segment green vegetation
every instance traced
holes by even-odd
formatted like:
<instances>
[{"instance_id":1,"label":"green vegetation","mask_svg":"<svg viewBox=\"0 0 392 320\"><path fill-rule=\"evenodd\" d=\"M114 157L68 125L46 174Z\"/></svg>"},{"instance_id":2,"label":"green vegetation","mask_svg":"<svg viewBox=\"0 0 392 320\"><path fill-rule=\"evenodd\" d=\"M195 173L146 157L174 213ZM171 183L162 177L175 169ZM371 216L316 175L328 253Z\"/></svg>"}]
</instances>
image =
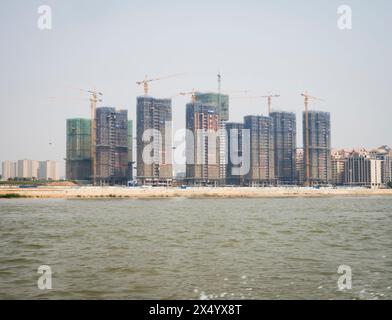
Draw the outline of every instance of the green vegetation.
<instances>
[{"instance_id":1,"label":"green vegetation","mask_svg":"<svg viewBox=\"0 0 392 320\"><path fill-rule=\"evenodd\" d=\"M392 181L389 181L391 182L387 182L389 183L387 184L388 188L392 189Z\"/></svg>"},{"instance_id":2,"label":"green vegetation","mask_svg":"<svg viewBox=\"0 0 392 320\"><path fill-rule=\"evenodd\" d=\"M19 194L11 193L9 194L0 194L0 199L6 199L21 198L26 198L26 196L23 196Z\"/></svg>"},{"instance_id":3,"label":"green vegetation","mask_svg":"<svg viewBox=\"0 0 392 320\"><path fill-rule=\"evenodd\" d=\"M17 180L0 181L0 185L22 186L27 185L32 185L36 186L45 185L46 183L46 181L41 180L37 180L19 179L21 180L15 179Z\"/></svg>"},{"instance_id":4,"label":"green vegetation","mask_svg":"<svg viewBox=\"0 0 392 320\"><path fill-rule=\"evenodd\" d=\"M0 181L0 185L11 186L22 186L26 185L39 186L44 186L48 184L48 183L63 182L68 182L72 183L77 184L77 181L71 180L57 180L59 181L54 180L50 180L46 181L47 180L28 179L22 178L24 179L10 179L7 181Z\"/></svg>"}]
</instances>

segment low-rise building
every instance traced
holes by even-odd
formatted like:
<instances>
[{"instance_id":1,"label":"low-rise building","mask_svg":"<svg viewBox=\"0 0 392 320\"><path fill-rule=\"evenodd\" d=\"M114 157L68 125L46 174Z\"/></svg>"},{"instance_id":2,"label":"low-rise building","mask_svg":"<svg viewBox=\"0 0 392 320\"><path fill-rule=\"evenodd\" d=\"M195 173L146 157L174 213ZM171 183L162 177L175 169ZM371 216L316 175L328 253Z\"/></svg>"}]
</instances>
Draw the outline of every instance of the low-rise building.
<instances>
[{"instance_id":1,"label":"low-rise building","mask_svg":"<svg viewBox=\"0 0 392 320\"><path fill-rule=\"evenodd\" d=\"M343 185L344 183L344 176L345 178L344 172L347 153L344 149L340 150L333 150L331 155L332 159L331 163L332 167L332 184L335 185Z\"/></svg>"},{"instance_id":2,"label":"low-rise building","mask_svg":"<svg viewBox=\"0 0 392 320\"><path fill-rule=\"evenodd\" d=\"M382 186L382 160L375 158L374 155L363 149L358 150L360 151L354 151L349 155L345 161L345 185L352 186L357 186L377 188Z\"/></svg>"},{"instance_id":3,"label":"low-rise building","mask_svg":"<svg viewBox=\"0 0 392 320\"><path fill-rule=\"evenodd\" d=\"M296 184L302 186L304 183L304 153L302 148L297 148L296 151Z\"/></svg>"}]
</instances>

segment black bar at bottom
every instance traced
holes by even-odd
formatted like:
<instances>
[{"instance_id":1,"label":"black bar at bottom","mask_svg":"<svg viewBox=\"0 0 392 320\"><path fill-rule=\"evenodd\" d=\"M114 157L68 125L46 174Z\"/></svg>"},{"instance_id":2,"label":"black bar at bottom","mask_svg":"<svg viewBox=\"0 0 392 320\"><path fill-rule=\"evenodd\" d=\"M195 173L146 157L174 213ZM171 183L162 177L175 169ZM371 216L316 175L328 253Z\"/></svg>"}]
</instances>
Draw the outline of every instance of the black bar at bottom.
<instances>
[{"instance_id":1,"label":"black bar at bottom","mask_svg":"<svg viewBox=\"0 0 392 320\"><path fill-rule=\"evenodd\" d=\"M227 300L221 301L217 300L211 301L176 300L172 301L159 300L115 301L0 301L0 309L4 312L9 311L15 316L22 312L31 315L35 313L42 316L48 316L53 319L59 316L68 316L72 317L84 315L90 316L95 313L99 315L124 319L203 319L268 319L267 315L280 316L289 314L291 318L296 315L317 317L321 315L332 319L343 316L352 317L353 313L362 313L371 312L373 317L379 312L390 311L391 301L271 301Z\"/></svg>"}]
</instances>

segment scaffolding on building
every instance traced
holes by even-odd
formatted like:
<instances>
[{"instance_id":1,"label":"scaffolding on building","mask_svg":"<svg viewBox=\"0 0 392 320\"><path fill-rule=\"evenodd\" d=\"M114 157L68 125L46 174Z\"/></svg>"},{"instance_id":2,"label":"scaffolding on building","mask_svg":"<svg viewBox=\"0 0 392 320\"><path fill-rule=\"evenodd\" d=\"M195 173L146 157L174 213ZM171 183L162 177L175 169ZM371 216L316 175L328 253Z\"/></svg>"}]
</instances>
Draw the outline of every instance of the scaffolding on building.
<instances>
[{"instance_id":1,"label":"scaffolding on building","mask_svg":"<svg viewBox=\"0 0 392 320\"><path fill-rule=\"evenodd\" d=\"M96 147L97 161L97 183L100 185L106 185L125 184L129 181L128 172L128 154L129 150L128 143L128 129L127 110L116 110L115 108L103 107L101 108L97 108L97 143Z\"/></svg>"},{"instance_id":2,"label":"scaffolding on building","mask_svg":"<svg viewBox=\"0 0 392 320\"><path fill-rule=\"evenodd\" d=\"M91 148L91 119L74 118L76 119L67 119L66 140L66 178L70 180L87 181L91 181L92 177Z\"/></svg>"},{"instance_id":3,"label":"scaffolding on building","mask_svg":"<svg viewBox=\"0 0 392 320\"><path fill-rule=\"evenodd\" d=\"M274 158L275 178L278 185L290 185L295 184L297 179L296 174L296 118L294 113L279 111L271 112L270 116L273 122L274 150Z\"/></svg>"}]
</instances>

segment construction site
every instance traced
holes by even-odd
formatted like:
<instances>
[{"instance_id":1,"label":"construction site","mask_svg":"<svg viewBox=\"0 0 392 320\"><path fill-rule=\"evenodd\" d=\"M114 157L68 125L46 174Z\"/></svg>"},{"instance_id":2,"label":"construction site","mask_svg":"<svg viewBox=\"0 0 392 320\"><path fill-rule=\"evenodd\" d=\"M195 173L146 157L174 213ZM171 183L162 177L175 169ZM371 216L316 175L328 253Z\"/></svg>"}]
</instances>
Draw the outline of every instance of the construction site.
<instances>
[{"instance_id":1,"label":"construction site","mask_svg":"<svg viewBox=\"0 0 392 320\"><path fill-rule=\"evenodd\" d=\"M128 181L132 179L133 165L133 148L132 121L128 121L128 112L125 110L120 110L110 107L105 107L97 108L97 103L102 101L103 93L93 90L77 89L90 95L91 119L76 118L67 120L66 153L66 178L82 184L102 185L125 185Z\"/></svg>"},{"instance_id":2,"label":"construction site","mask_svg":"<svg viewBox=\"0 0 392 320\"><path fill-rule=\"evenodd\" d=\"M294 113L272 110L272 100L281 96L277 94L233 97L239 99L261 99L267 101L267 116L257 115L246 115L243 122L229 123L229 94L221 92L221 74L218 73L218 93L201 91L179 92L178 95L191 95L191 101L186 106L185 118L186 128L193 133L192 142L186 137L186 170L184 178L177 181L173 178L172 111L172 99L158 99L149 95L150 83L182 75L178 74L163 77L149 78L146 77L136 84L143 87L144 95L138 97L136 103L136 169L133 159L133 126L126 110L120 110L110 107L97 107L98 103L103 101L103 93L96 90L79 90L90 95L91 119L76 118L67 120L67 140L66 173L67 179L100 186L134 184L156 186L172 186L181 183L198 186L221 186L230 185L253 186L294 185L326 185L331 183L331 155L330 114L325 112L309 111L309 101L321 99L302 93L305 103L305 110L303 114L303 152L298 159L296 140L296 117ZM249 162L249 170L238 172L239 164L233 165L228 157L233 153L232 141L239 146L236 157L247 157L244 161ZM247 153L243 154L243 129L249 132L249 144ZM230 137L229 131L236 129L237 137ZM144 154L146 148L151 148L151 152ZM132 175L135 168L137 173L135 179Z\"/></svg>"},{"instance_id":3,"label":"construction site","mask_svg":"<svg viewBox=\"0 0 392 320\"><path fill-rule=\"evenodd\" d=\"M186 106L186 128L192 132L192 135L187 136L186 144L187 148L186 154L187 158L186 175L187 183L193 185L202 185L206 186L211 185L215 186L219 184L220 180L220 137L218 132L220 127L219 120L219 115L217 111L216 105L208 104L198 101L194 101Z\"/></svg>"},{"instance_id":4,"label":"construction site","mask_svg":"<svg viewBox=\"0 0 392 320\"><path fill-rule=\"evenodd\" d=\"M116 110L115 108L107 107L103 107L96 110L96 121L97 125L96 134L96 183L99 185L107 185L126 184L130 177L127 176L128 171L128 114L126 110Z\"/></svg>"},{"instance_id":5,"label":"construction site","mask_svg":"<svg viewBox=\"0 0 392 320\"><path fill-rule=\"evenodd\" d=\"M156 99L151 97L143 96L137 98L137 177L141 184L156 186L170 186L173 180L172 171L172 148L171 131L172 111L170 99ZM143 151L152 143L153 150L150 161L144 158ZM147 139L143 139L143 134L150 134Z\"/></svg>"},{"instance_id":6,"label":"construction site","mask_svg":"<svg viewBox=\"0 0 392 320\"><path fill-rule=\"evenodd\" d=\"M244 129L248 129L250 133L250 168L249 173L245 175L245 180L249 186L267 186L275 184L274 163L274 151L273 144L274 146L273 131L273 124L270 117L260 116L246 116L244 119Z\"/></svg>"},{"instance_id":7,"label":"construction site","mask_svg":"<svg viewBox=\"0 0 392 320\"><path fill-rule=\"evenodd\" d=\"M76 180L88 183L91 179L92 172L91 149L91 119L74 118L76 119L68 119L66 125L67 129L66 146L66 177L70 180Z\"/></svg>"},{"instance_id":8,"label":"construction site","mask_svg":"<svg viewBox=\"0 0 392 320\"><path fill-rule=\"evenodd\" d=\"M143 86L144 95L137 98L136 111L136 118L137 164L137 182L143 185L156 186L171 186L173 182L172 151L173 153L172 138L172 103L171 99L157 99L149 96L149 85L153 82L175 77L183 74L175 74L163 77L149 78L147 76L142 80L135 83L139 86ZM151 143L152 149L149 155L142 153ZM149 157L148 160L143 157ZM144 137L147 133L148 137Z\"/></svg>"},{"instance_id":9,"label":"construction site","mask_svg":"<svg viewBox=\"0 0 392 320\"><path fill-rule=\"evenodd\" d=\"M273 128L272 126L274 141L274 160L275 178L278 185L291 185L297 183L296 170L296 118L294 113L281 111L276 111L269 113L272 120Z\"/></svg>"},{"instance_id":10,"label":"construction site","mask_svg":"<svg viewBox=\"0 0 392 320\"><path fill-rule=\"evenodd\" d=\"M308 113L304 112L303 117L303 125L306 129L304 132L304 140L305 152L304 156L305 168L305 183L308 185L325 185L331 183L332 173L332 168L330 126L330 114L326 112L314 111L309 111Z\"/></svg>"}]
</instances>

